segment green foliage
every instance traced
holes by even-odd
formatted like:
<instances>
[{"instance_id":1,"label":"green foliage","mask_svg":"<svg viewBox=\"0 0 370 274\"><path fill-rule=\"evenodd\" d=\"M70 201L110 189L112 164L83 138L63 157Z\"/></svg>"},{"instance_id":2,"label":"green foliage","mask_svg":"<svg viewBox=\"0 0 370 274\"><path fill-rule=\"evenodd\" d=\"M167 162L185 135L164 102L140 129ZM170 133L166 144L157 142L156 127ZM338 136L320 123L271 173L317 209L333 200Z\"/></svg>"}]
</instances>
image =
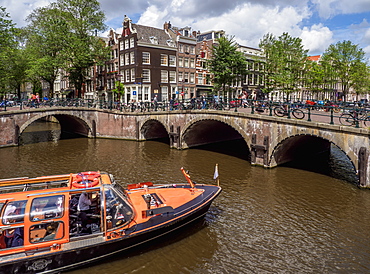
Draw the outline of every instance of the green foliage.
<instances>
[{"instance_id":1,"label":"green foliage","mask_svg":"<svg viewBox=\"0 0 370 274\"><path fill-rule=\"evenodd\" d=\"M111 91L117 94L119 99L122 97L120 96L123 96L125 92L124 85L121 81L116 81L115 84L115 88Z\"/></svg>"},{"instance_id":2,"label":"green foliage","mask_svg":"<svg viewBox=\"0 0 370 274\"><path fill-rule=\"evenodd\" d=\"M265 74L265 83L267 91L278 90L284 91L287 94L296 91L300 88L302 80L302 74L304 70L307 59L307 54L308 50L303 50L302 40L299 38L293 38L288 33L284 33L277 38L270 34L265 35L261 41L259 46L263 49L266 55Z\"/></svg>"},{"instance_id":3,"label":"green foliage","mask_svg":"<svg viewBox=\"0 0 370 274\"><path fill-rule=\"evenodd\" d=\"M242 80L247 73L246 65L247 67L246 59L242 52L238 51L238 46L233 40L233 38L222 37L217 40L218 43L213 46L212 51L212 58L208 61L208 66L210 70L213 74L213 81L215 90L220 90L225 91L234 85L236 81Z\"/></svg>"},{"instance_id":4,"label":"green foliage","mask_svg":"<svg viewBox=\"0 0 370 274\"><path fill-rule=\"evenodd\" d=\"M368 67L366 66L365 59L365 53L359 46L354 44L350 41L343 41L335 44L330 45L323 55L322 58L322 63L326 65L331 68L333 76L334 77L339 80L342 86L342 89L346 95L351 87L356 88L361 92L362 88L366 86L367 81L369 81Z\"/></svg>"},{"instance_id":5,"label":"green foliage","mask_svg":"<svg viewBox=\"0 0 370 274\"><path fill-rule=\"evenodd\" d=\"M14 36L17 34L17 30L15 26L9 16L4 7L0 6L0 95L1 97L7 92L11 89L9 80L10 80L12 74L11 65L10 67L11 58L14 52L17 48L17 42Z\"/></svg>"},{"instance_id":6,"label":"green foliage","mask_svg":"<svg viewBox=\"0 0 370 274\"><path fill-rule=\"evenodd\" d=\"M106 29L104 13L100 9L100 5L98 1L94 0L59 0L54 4L61 12L67 26L68 35L64 38L69 47L65 48L63 55L66 61L66 68L69 73L69 78L78 92L78 97L80 97L82 87L85 82L87 74L87 69L92 66L95 62L99 62L106 59L109 53L109 49L105 45L98 37L94 36L95 32L102 31Z\"/></svg>"},{"instance_id":7,"label":"green foliage","mask_svg":"<svg viewBox=\"0 0 370 274\"><path fill-rule=\"evenodd\" d=\"M105 16L101 10L99 2L95 0L58 0L48 6L34 10L27 19L30 23L27 29L28 36L27 51L31 61L31 67L28 71L28 77L34 81L39 78L49 83L52 94L55 80L61 69L67 72L70 83L74 86L80 98L82 87L86 81L87 73L88 69L96 63L101 63L107 59L109 51L104 42L93 34L98 31L102 31L106 29L104 22Z\"/></svg>"},{"instance_id":8,"label":"green foliage","mask_svg":"<svg viewBox=\"0 0 370 274\"><path fill-rule=\"evenodd\" d=\"M30 23L25 30L27 37L27 54L30 60L30 67L27 73L30 81L36 84L37 81L44 80L49 84L50 90L49 97L53 96L53 91L54 83L59 73L59 69L65 67L65 59L63 55L64 49L68 46L65 42L64 37L68 34L66 21L61 16L61 12L57 9L49 6L34 10L27 18Z\"/></svg>"}]
</instances>

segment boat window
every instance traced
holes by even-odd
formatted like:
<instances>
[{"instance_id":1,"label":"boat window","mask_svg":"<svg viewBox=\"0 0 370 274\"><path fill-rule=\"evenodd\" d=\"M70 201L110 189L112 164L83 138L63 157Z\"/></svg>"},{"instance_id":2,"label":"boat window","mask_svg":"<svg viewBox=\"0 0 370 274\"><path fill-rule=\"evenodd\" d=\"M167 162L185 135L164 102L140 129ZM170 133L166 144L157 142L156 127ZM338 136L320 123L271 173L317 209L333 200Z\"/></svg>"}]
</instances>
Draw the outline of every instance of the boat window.
<instances>
[{"instance_id":1,"label":"boat window","mask_svg":"<svg viewBox=\"0 0 370 274\"><path fill-rule=\"evenodd\" d=\"M31 207L31 212L30 217L31 221L36 221L54 218L59 218L63 216L63 212L64 210L63 206L64 202L64 195L54 195L56 196L51 196L41 197L33 199Z\"/></svg>"},{"instance_id":2,"label":"boat window","mask_svg":"<svg viewBox=\"0 0 370 274\"><path fill-rule=\"evenodd\" d=\"M22 226L20 227L13 227L9 229L3 230L0 234L0 247L1 249L5 248L9 248L23 246L24 244L24 227ZM11 224L15 223L15 219L8 218L9 222L9 224ZM14 213L10 214L11 215Z\"/></svg>"},{"instance_id":3,"label":"boat window","mask_svg":"<svg viewBox=\"0 0 370 274\"><path fill-rule=\"evenodd\" d=\"M16 223L20 223L24 222L25 207L26 207L27 200L22 200L20 201L12 201L7 204L4 211L3 218L2 220L3 224L10 224L10 221Z\"/></svg>"},{"instance_id":4,"label":"boat window","mask_svg":"<svg viewBox=\"0 0 370 274\"><path fill-rule=\"evenodd\" d=\"M57 240L63 238L64 234L64 223L62 222L51 222L47 223L37 224L30 227L29 234L29 238L31 243L45 242L46 241Z\"/></svg>"},{"instance_id":5,"label":"boat window","mask_svg":"<svg viewBox=\"0 0 370 274\"><path fill-rule=\"evenodd\" d=\"M109 189L105 189L106 207L107 221L107 227L108 229L117 227L123 225L129 221L132 217L132 210L130 206L128 204L123 198L110 188Z\"/></svg>"}]
</instances>

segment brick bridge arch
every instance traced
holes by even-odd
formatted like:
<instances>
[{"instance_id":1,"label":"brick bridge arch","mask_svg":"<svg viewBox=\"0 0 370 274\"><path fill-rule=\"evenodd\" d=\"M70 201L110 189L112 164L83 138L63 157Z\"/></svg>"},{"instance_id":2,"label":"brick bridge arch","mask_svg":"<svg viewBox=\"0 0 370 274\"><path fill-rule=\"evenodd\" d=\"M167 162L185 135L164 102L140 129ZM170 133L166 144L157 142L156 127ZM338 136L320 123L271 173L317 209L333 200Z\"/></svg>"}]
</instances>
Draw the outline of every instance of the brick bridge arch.
<instances>
[{"instance_id":1,"label":"brick bridge arch","mask_svg":"<svg viewBox=\"0 0 370 274\"><path fill-rule=\"evenodd\" d=\"M316 143L316 152L325 148L330 142L334 144L344 152L354 165L362 186L370 187L370 169L368 165L370 158L369 149L370 145L369 130L365 128L360 129L316 122L301 121L293 119L281 118L264 115L208 110L180 111L162 111L146 113L128 113L116 111L82 108L70 108L57 107L49 109L37 109L17 111L9 111L0 113L0 147L16 145L18 136L32 122L47 116L53 116L76 132L89 137L116 138L132 140L145 140L145 133L150 131L157 132L150 127L160 128L160 134L170 136L170 146L179 149L185 149L198 144L196 140L190 135L200 129L199 125L207 125L221 126L235 132L230 137L242 136L250 150L252 164L267 167L273 167L289 159L289 153L284 152L292 152L294 144L302 150L307 142ZM157 137L153 134L146 137Z\"/></svg>"},{"instance_id":2,"label":"brick bridge arch","mask_svg":"<svg viewBox=\"0 0 370 274\"><path fill-rule=\"evenodd\" d=\"M96 123L95 121L89 121L80 116L76 116L76 114L71 114L61 113L57 111L54 112L39 113L28 120L19 126L19 134L18 138L22 134L24 130L34 122L41 119L51 116L55 117L61 125L62 129L72 131L79 134L84 136L89 137L95 136L94 131L95 133Z\"/></svg>"},{"instance_id":3,"label":"brick bridge arch","mask_svg":"<svg viewBox=\"0 0 370 274\"><path fill-rule=\"evenodd\" d=\"M321 136L316 135L296 134L297 135L285 136L279 140L278 144L274 147L269 158L269 166L275 166L280 165L291 161L298 158L299 156L299 160L305 160L305 156L317 155L329 152L331 148L331 144L337 147L346 157L351 164L354 172L357 172L356 168L356 164L342 148L343 144L339 145L332 141L333 140L326 139Z\"/></svg>"},{"instance_id":4,"label":"brick bridge arch","mask_svg":"<svg viewBox=\"0 0 370 274\"><path fill-rule=\"evenodd\" d=\"M181 148L187 148L204 144L199 140L191 140L190 136L194 130L197 131L197 127L207 126L208 125L208 129L204 127L203 131L210 130L209 127L213 126L218 127L215 135L219 135L219 138L215 138L213 142L228 140L224 138L229 138L229 140L236 139L243 139L246 143L249 149L250 140L250 136L236 123L233 120L223 116L219 117L215 116L210 118L211 117L200 117L196 116L187 122L182 129L180 133L181 144ZM229 127L231 130L225 135L225 129L227 132ZM208 140L205 140L207 145ZM198 133L202 135L202 132Z\"/></svg>"}]
</instances>

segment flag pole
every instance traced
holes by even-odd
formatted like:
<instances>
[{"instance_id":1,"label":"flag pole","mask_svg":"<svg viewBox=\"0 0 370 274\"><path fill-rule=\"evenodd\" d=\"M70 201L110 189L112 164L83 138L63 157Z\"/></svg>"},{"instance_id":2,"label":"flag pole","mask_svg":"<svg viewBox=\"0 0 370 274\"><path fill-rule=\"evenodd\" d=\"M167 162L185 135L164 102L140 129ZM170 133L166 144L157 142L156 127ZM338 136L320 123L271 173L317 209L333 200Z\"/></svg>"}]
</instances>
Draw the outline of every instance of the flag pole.
<instances>
[{"instance_id":1,"label":"flag pole","mask_svg":"<svg viewBox=\"0 0 370 274\"><path fill-rule=\"evenodd\" d=\"M218 163L217 165L216 163L215 168L214 178L213 178L217 184L217 186L220 186L219 178L218 167Z\"/></svg>"}]
</instances>

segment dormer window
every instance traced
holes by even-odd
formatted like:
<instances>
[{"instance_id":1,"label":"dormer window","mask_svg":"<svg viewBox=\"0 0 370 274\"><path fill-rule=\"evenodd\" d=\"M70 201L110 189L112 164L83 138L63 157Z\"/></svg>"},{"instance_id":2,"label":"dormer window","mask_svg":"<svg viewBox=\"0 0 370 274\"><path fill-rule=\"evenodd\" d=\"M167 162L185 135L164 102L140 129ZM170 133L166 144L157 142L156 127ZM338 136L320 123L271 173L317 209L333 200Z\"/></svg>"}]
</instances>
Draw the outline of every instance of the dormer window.
<instances>
[{"instance_id":1,"label":"dormer window","mask_svg":"<svg viewBox=\"0 0 370 274\"><path fill-rule=\"evenodd\" d=\"M154 36L151 36L150 38L150 42L153 44L158 44L158 38Z\"/></svg>"},{"instance_id":2,"label":"dormer window","mask_svg":"<svg viewBox=\"0 0 370 274\"><path fill-rule=\"evenodd\" d=\"M173 47L175 47L175 44L173 40L171 39L170 39L166 41L168 46Z\"/></svg>"}]
</instances>

